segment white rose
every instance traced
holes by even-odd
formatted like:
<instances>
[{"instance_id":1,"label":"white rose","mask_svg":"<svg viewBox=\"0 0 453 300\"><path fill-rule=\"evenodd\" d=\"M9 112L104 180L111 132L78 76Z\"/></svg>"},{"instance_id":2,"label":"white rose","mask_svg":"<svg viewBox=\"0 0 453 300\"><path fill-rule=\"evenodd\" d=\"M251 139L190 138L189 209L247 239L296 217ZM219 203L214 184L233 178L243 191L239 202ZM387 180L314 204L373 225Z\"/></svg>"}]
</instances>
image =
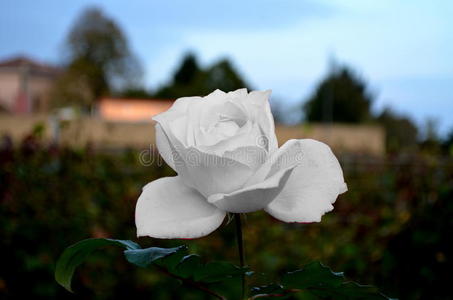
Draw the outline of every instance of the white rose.
<instances>
[{"instance_id":1,"label":"white rose","mask_svg":"<svg viewBox=\"0 0 453 300\"><path fill-rule=\"evenodd\" d=\"M347 190L340 165L328 146L318 141L307 139L287 141L282 147L278 148L273 119L268 100L271 91L255 91L248 93L246 88L227 93L217 90L205 97L187 97L177 99L169 110L154 117L156 124L156 141L159 152L169 166L177 172L178 176L162 178L149 183L144 187L136 207L136 217L137 235L161 238L196 238L209 234L221 225L227 212L242 213L264 210L277 219L287 222L319 222L323 214L332 210L337 196Z\"/></svg>"}]
</instances>

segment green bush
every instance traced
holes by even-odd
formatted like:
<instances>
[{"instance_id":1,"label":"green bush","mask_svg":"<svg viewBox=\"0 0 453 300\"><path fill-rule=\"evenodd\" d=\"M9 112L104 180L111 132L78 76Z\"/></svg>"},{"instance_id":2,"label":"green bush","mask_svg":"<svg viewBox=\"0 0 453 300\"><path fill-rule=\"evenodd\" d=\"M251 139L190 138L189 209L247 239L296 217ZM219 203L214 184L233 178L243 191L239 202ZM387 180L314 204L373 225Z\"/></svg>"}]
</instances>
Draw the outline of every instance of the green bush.
<instances>
[{"instance_id":1,"label":"green bush","mask_svg":"<svg viewBox=\"0 0 453 300\"><path fill-rule=\"evenodd\" d=\"M106 249L93 257L78 270L73 285L75 294L69 294L55 282L53 275L56 259L66 247L80 240L91 237L106 237L135 240L134 208L142 185L157 178L174 174L169 168L155 165L144 167L139 163L137 151L123 151L116 153L102 153L90 149L76 150L42 145L38 139L29 136L16 150L4 139L0 151L0 246L2 257L0 272L0 298L16 299L26 297L43 298L110 299L132 297L139 299L204 299L202 295L178 285L178 282L150 270L134 268L124 260L121 251ZM322 223L304 224L285 224L261 212L247 214L244 231L247 263L259 272L251 279L257 283L268 282L268 278L261 278L260 271L277 275L314 260L320 260L336 270L345 271L346 276L361 282L378 285L385 294L402 299L449 299L448 281L452 250L448 239L453 231L453 164L451 160L419 155L405 158L376 159L351 156L341 158L349 190L337 200L334 211L324 216ZM141 238L140 245L166 247L187 244L191 252L196 252L212 260L237 261L233 225L227 224L206 238L184 241Z\"/></svg>"}]
</instances>

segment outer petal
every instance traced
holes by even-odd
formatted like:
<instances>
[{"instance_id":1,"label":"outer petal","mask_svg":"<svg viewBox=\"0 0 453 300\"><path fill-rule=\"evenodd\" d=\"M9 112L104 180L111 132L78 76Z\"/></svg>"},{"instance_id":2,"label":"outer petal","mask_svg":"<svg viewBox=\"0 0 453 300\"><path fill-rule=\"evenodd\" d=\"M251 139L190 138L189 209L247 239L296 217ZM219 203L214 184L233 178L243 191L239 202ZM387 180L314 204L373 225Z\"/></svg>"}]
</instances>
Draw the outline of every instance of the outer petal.
<instances>
[{"instance_id":1,"label":"outer petal","mask_svg":"<svg viewBox=\"0 0 453 300\"><path fill-rule=\"evenodd\" d=\"M298 140L290 140L274 153L257 171L246 183L244 188L229 194L215 194L208 198L208 201L221 209L231 212L250 212L263 209L274 200L284 187L292 169L296 167L301 159L302 148Z\"/></svg>"},{"instance_id":2,"label":"outer petal","mask_svg":"<svg viewBox=\"0 0 453 300\"><path fill-rule=\"evenodd\" d=\"M153 117L153 119L161 125L164 132L167 133L170 131L170 125L180 118L186 116L191 107L198 106L204 99L200 97L183 97L176 100L170 109ZM172 124L177 127L178 135L186 137L179 142L185 145L194 145L194 137L191 128L188 128L193 125L189 121L187 126L181 126L181 124Z\"/></svg>"},{"instance_id":3,"label":"outer petal","mask_svg":"<svg viewBox=\"0 0 453 300\"><path fill-rule=\"evenodd\" d=\"M234 213L246 213L260 210L266 207L280 193L289 177L293 167L292 167L278 172L266 180L262 182L239 190L229 194L215 194L209 197L208 201L220 209L223 210Z\"/></svg>"},{"instance_id":4,"label":"outer petal","mask_svg":"<svg viewBox=\"0 0 453 300\"><path fill-rule=\"evenodd\" d=\"M184 185L178 176L162 178L149 183L144 187L142 193L137 202L135 219L137 228L137 236L148 236L156 238L198 238L209 234L220 226L226 214L225 212L208 203L204 197L196 191Z\"/></svg>"},{"instance_id":5,"label":"outer petal","mask_svg":"<svg viewBox=\"0 0 453 300\"><path fill-rule=\"evenodd\" d=\"M178 98L168 110L157 115L153 117L153 120L160 122L169 120L176 115L186 114L189 105L193 105L195 103L202 101L202 97L196 96L192 96L194 97L186 97Z\"/></svg>"},{"instance_id":6,"label":"outer petal","mask_svg":"<svg viewBox=\"0 0 453 300\"><path fill-rule=\"evenodd\" d=\"M286 169L290 167L298 165L301 160L302 151L300 143L296 140L289 140L281 147L276 151L265 161L251 178L250 177L245 186L250 186L262 182L273 175L281 170Z\"/></svg>"},{"instance_id":7,"label":"outer petal","mask_svg":"<svg viewBox=\"0 0 453 300\"><path fill-rule=\"evenodd\" d=\"M156 138L156 142L158 150L160 154L164 160L172 169L176 171L175 164L173 157L173 151L165 134L163 131L162 126L158 123L155 124Z\"/></svg>"},{"instance_id":8,"label":"outer petal","mask_svg":"<svg viewBox=\"0 0 453 300\"><path fill-rule=\"evenodd\" d=\"M183 162L180 164L176 163L177 172L182 176L185 181L187 180L189 185L195 188L206 197L216 193L229 193L241 188L254 172L250 167L234 159L219 156L203 152L195 148L185 148L178 151Z\"/></svg>"},{"instance_id":9,"label":"outer petal","mask_svg":"<svg viewBox=\"0 0 453 300\"><path fill-rule=\"evenodd\" d=\"M319 222L323 214L333 209L332 203L334 203L338 195L347 191L347 187L344 181L341 167L338 161L328 146L320 142L309 139L303 139L297 141L302 151L301 158L298 165L294 170L279 195L264 209L270 214L276 218L286 222Z\"/></svg>"},{"instance_id":10,"label":"outer petal","mask_svg":"<svg viewBox=\"0 0 453 300\"><path fill-rule=\"evenodd\" d=\"M228 193L240 189L248 179L255 172L250 167L232 158L218 156L214 154L209 154L192 147L186 147L177 139L173 137L171 132L164 132L163 138L167 138L167 145L169 145L174 163L175 169L183 182L190 187L194 188L207 198L210 195L217 193Z\"/></svg>"}]
</instances>

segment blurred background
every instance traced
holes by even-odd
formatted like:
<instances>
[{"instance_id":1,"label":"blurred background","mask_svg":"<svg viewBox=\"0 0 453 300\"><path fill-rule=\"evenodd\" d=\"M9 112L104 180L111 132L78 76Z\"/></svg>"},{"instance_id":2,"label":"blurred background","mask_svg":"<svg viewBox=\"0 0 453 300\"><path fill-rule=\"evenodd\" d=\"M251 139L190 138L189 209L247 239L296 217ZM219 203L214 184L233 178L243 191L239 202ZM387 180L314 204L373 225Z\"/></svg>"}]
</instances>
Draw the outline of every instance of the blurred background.
<instances>
[{"instance_id":1,"label":"blurred background","mask_svg":"<svg viewBox=\"0 0 453 300\"><path fill-rule=\"evenodd\" d=\"M451 299L450 284L452 260L453 201L453 3L449 1L313 1L146 1L7 1L0 2L0 247L2 255L0 267L0 298L111 299L129 297L140 299L203 299L203 296L149 270L137 269L125 262L119 249L104 249L80 268L74 280L75 294L69 294L53 280L55 262L65 247L84 238L105 237L136 240L134 217L135 203L143 185L157 178L175 174L170 168L156 162L152 116L168 109L177 97L192 95L205 95L216 89L228 91L244 87L251 89L273 89L271 103L280 144L291 138L315 138L330 145L342 164L349 190L337 200L334 211L324 216L321 223L298 225L280 223L264 213L248 214L245 226L246 259L255 271L277 275L313 260L319 260L357 282L378 285L386 295L403 299ZM184 241L192 252L198 252L208 259L237 260L232 223L226 225L204 239ZM182 243L141 238L139 242L145 246L174 246ZM266 282L258 276L251 280L257 284Z\"/></svg>"}]
</instances>

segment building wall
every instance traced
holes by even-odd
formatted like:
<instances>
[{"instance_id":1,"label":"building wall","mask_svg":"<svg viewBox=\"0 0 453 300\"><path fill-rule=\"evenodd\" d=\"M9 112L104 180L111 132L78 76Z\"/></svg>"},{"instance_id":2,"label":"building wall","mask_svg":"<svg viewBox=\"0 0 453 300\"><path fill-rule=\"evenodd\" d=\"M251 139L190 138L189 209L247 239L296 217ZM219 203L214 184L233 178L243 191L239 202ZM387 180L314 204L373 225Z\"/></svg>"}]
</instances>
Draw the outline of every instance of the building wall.
<instances>
[{"instance_id":1,"label":"building wall","mask_svg":"<svg viewBox=\"0 0 453 300\"><path fill-rule=\"evenodd\" d=\"M74 120L58 122L46 115L15 116L0 114L0 135L7 134L11 136L14 142L19 142L38 125L42 125L46 128L43 138L49 141L57 141L61 144L78 147L83 147L89 143L96 148L124 148L147 149L155 143L154 128L154 123L150 122L138 123L132 123L110 122L94 118L82 118ZM327 126L320 124L314 124L290 127L286 126L277 126L276 131L280 145L290 139L313 138L324 142L333 148L335 152L347 152L364 153L379 156L385 154L385 135L383 129L377 126L358 126L335 124L331 126Z\"/></svg>"},{"instance_id":2,"label":"building wall","mask_svg":"<svg viewBox=\"0 0 453 300\"><path fill-rule=\"evenodd\" d=\"M27 90L22 92L27 92L31 106L30 108L31 112L44 112L48 111L49 105L49 93L55 80L54 77L43 74L34 74L31 71L27 76ZM14 111L15 103L17 101L21 91L22 85L22 75L19 68L2 68L0 71L0 104L9 111Z\"/></svg>"},{"instance_id":3,"label":"building wall","mask_svg":"<svg viewBox=\"0 0 453 300\"><path fill-rule=\"evenodd\" d=\"M99 100L97 107L97 113L100 118L110 121L150 121L151 117L167 110L171 107L174 101L170 100L150 99L125 99L103 98Z\"/></svg>"},{"instance_id":4,"label":"building wall","mask_svg":"<svg viewBox=\"0 0 453 300\"><path fill-rule=\"evenodd\" d=\"M52 87L55 81L53 77L42 75L32 75L29 79L29 90L31 98L32 104L32 112L44 112L48 111L49 107L49 94Z\"/></svg>"},{"instance_id":5,"label":"building wall","mask_svg":"<svg viewBox=\"0 0 453 300\"><path fill-rule=\"evenodd\" d=\"M18 91L19 91L20 79L19 73L12 71L5 71L1 70L0 73L0 105L4 107L4 108L8 110L12 110L14 106L14 103L16 99Z\"/></svg>"},{"instance_id":6,"label":"building wall","mask_svg":"<svg viewBox=\"0 0 453 300\"><path fill-rule=\"evenodd\" d=\"M289 139L295 139L312 138L326 143L332 146L336 151L345 152L351 151L358 152L378 154L381 154L385 152L385 132L380 126L364 125L357 125L335 124L331 125L319 124L312 123L314 124L308 124L289 127L281 126L277 126L277 134L280 144Z\"/></svg>"}]
</instances>

